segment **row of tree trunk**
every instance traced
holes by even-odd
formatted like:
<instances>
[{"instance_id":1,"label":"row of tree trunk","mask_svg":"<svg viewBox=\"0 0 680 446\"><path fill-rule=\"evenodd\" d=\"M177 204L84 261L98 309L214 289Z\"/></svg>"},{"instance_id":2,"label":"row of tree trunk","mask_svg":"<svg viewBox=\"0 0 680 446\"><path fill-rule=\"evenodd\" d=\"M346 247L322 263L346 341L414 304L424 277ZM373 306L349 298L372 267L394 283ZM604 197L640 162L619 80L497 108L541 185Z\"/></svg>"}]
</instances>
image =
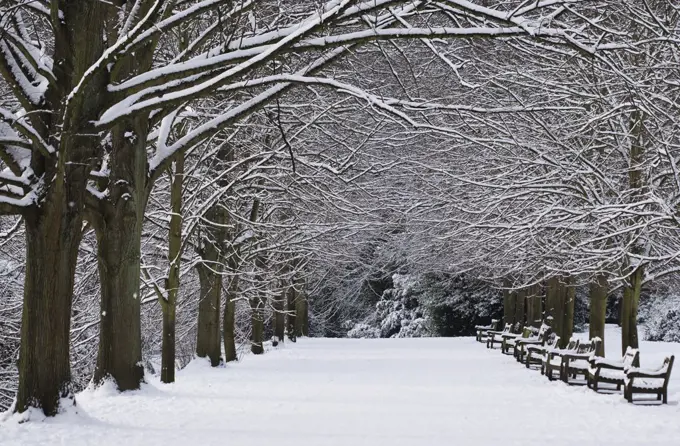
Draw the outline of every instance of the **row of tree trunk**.
<instances>
[{"instance_id":1,"label":"row of tree trunk","mask_svg":"<svg viewBox=\"0 0 680 446\"><path fill-rule=\"evenodd\" d=\"M570 276L553 276L540 285L518 290L512 289L509 281L505 281L504 300L504 323L538 327L543 322L551 326L552 330L560 337L560 343L563 348L572 336L574 328L575 280ZM643 268L639 267L633 273L624 287L621 311L622 341L622 355L628 347L638 348L637 316L643 277ZM609 287L607 277L602 274L596 276L589 286L589 338L598 337L602 339L597 355L604 356L605 327L607 302Z\"/></svg>"}]
</instances>

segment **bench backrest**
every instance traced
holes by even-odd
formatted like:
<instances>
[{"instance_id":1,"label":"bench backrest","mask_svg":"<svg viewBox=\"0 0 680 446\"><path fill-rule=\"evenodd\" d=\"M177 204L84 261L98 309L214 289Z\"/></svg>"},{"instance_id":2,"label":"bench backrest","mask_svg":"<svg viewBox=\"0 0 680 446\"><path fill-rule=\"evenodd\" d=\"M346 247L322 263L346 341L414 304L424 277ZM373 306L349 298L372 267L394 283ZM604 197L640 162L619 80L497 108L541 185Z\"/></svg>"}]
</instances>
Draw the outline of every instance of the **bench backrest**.
<instances>
[{"instance_id":1,"label":"bench backrest","mask_svg":"<svg viewBox=\"0 0 680 446\"><path fill-rule=\"evenodd\" d=\"M565 346L564 350L571 351L577 351L578 348L580 343L580 340L576 339L577 338L571 337L567 345Z\"/></svg>"},{"instance_id":2,"label":"bench backrest","mask_svg":"<svg viewBox=\"0 0 680 446\"><path fill-rule=\"evenodd\" d=\"M661 368L661 370L665 370L664 385L664 389L667 389L674 361L674 355L669 356L671 357L666 357L663 364Z\"/></svg>"},{"instance_id":3,"label":"bench backrest","mask_svg":"<svg viewBox=\"0 0 680 446\"><path fill-rule=\"evenodd\" d=\"M500 320L501 319L492 319L491 322L490 327L491 325L491 330L496 330L499 328Z\"/></svg>"},{"instance_id":4,"label":"bench backrest","mask_svg":"<svg viewBox=\"0 0 680 446\"><path fill-rule=\"evenodd\" d=\"M557 334L553 332L549 337L547 342L548 346L555 347L557 347L559 344L560 338Z\"/></svg>"},{"instance_id":5,"label":"bench backrest","mask_svg":"<svg viewBox=\"0 0 680 446\"><path fill-rule=\"evenodd\" d=\"M522 327L521 323L517 322L518 323L515 323L511 330L512 333L516 333L516 334L521 332L522 328Z\"/></svg>"},{"instance_id":6,"label":"bench backrest","mask_svg":"<svg viewBox=\"0 0 680 446\"><path fill-rule=\"evenodd\" d=\"M544 342L548 340L548 338L552 332L552 331L551 327L547 324L543 323L538 331L538 335L539 340L544 341Z\"/></svg>"},{"instance_id":7,"label":"bench backrest","mask_svg":"<svg viewBox=\"0 0 680 446\"><path fill-rule=\"evenodd\" d=\"M510 333L512 329L512 324L508 323L506 323L502 332L505 333Z\"/></svg>"},{"instance_id":8,"label":"bench backrest","mask_svg":"<svg viewBox=\"0 0 680 446\"><path fill-rule=\"evenodd\" d=\"M577 353L582 354L595 354L602 340L598 337L594 337L590 341L578 344Z\"/></svg>"},{"instance_id":9,"label":"bench backrest","mask_svg":"<svg viewBox=\"0 0 680 446\"><path fill-rule=\"evenodd\" d=\"M639 362L639 350L628 346L626 352L623 357L622 362L625 369L640 363Z\"/></svg>"}]
</instances>

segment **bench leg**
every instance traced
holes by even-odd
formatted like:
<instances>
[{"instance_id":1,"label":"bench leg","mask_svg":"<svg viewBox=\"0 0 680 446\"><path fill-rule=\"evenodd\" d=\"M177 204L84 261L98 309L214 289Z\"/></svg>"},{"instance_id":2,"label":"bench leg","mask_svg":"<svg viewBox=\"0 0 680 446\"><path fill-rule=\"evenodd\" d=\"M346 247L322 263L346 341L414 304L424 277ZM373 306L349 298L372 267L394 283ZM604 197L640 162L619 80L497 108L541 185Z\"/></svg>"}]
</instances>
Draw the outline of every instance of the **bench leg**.
<instances>
[{"instance_id":1,"label":"bench leg","mask_svg":"<svg viewBox=\"0 0 680 446\"><path fill-rule=\"evenodd\" d=\"M663 393L663 397L662 404L667 404L667 391L666 389Z\"/></svg>"}]
</instances>

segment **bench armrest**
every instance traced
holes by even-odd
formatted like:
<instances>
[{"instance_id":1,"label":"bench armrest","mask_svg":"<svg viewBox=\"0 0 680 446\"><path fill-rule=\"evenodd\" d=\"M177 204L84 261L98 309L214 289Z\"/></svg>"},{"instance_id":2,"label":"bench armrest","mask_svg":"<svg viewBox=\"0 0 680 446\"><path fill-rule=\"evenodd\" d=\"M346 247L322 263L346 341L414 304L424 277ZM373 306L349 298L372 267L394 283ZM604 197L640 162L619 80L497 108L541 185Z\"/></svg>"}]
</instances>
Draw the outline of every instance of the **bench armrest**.
<instances>
[{"instance_id":1,"label":"bench armrest","mask_svg":"<svg viewBox=\"0 0 680 446\"><path fill-rule=\"evenodd\" d=\"M574 360L589 360L592 356L591 354L587 353L581 353L583 354L575 353L565 353L562 355L563 359Z\"/></svg>"},{"instance_id":2,"label":"bench armrest","mask_svg":"<svg viewBox=\"0 0 680 446\"><path fill-rule=\"evenodd\" d=\"M502 338L505 339L509 339L521 337L520 336L519 334L515 334L505 333L506 334L502 334Z\"/></svg>"},{"instance_id":3,"label":"bench armrest","mask_svg":"<svg viewBox=\"0 0 680 446\"><path fill-rule=\"evenodd\" d=\"M590 360L591 366L596 367L613 370L624 370L624 365L622 362L610 361L605 360L604 358L597 357Z\"/></svg>"},{"instance_id":4,"label":"bench armrest","mask_svg":"<svg viewBox=\"0 0 680 446\"><path fill-rule=\"evenodd\" d=\"M668 372L668 369L655 370L641 369L634 367L630 367L632 368L628 369L626 374L629 379L634 378L665 378Z\"/></svg>"}]
</instances>

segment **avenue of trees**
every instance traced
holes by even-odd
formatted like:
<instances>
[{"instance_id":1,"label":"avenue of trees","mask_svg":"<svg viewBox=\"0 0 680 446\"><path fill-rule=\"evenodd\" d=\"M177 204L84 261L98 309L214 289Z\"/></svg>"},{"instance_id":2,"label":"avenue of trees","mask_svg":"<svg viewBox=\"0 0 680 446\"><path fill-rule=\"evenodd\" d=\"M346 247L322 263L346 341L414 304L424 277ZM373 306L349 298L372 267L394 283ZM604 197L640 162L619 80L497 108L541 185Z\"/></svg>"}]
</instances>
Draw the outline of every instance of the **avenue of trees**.
<instances>
[{"instance_id":1,"label":"avenue of trees","mask_svg":"<svg viewBox=\"0 0 680 446\"><path fill-rule=\"evenodd\" d=\"M548 313L557 331L572 331L575 285L590 287L590 333L602 336L608 295L622 294L623 346L637 345L637 310L642 289L670 278L677 272L680 177L678 173L678 5L666 0L328 0L81 0L3 0L0 4L0 405L21 413L32 407L54 416L85 385L111 380L120 391L138 389L147 371L159 372L162 382L174 382L176 370L197 355L215 366L236 360L244 344L255 354L265 353L265 344L293 340L362 302L372 285L401 268L421 273L462 272L505 290L506 320L532 323Z\"/></svg>"}]
</instances>

